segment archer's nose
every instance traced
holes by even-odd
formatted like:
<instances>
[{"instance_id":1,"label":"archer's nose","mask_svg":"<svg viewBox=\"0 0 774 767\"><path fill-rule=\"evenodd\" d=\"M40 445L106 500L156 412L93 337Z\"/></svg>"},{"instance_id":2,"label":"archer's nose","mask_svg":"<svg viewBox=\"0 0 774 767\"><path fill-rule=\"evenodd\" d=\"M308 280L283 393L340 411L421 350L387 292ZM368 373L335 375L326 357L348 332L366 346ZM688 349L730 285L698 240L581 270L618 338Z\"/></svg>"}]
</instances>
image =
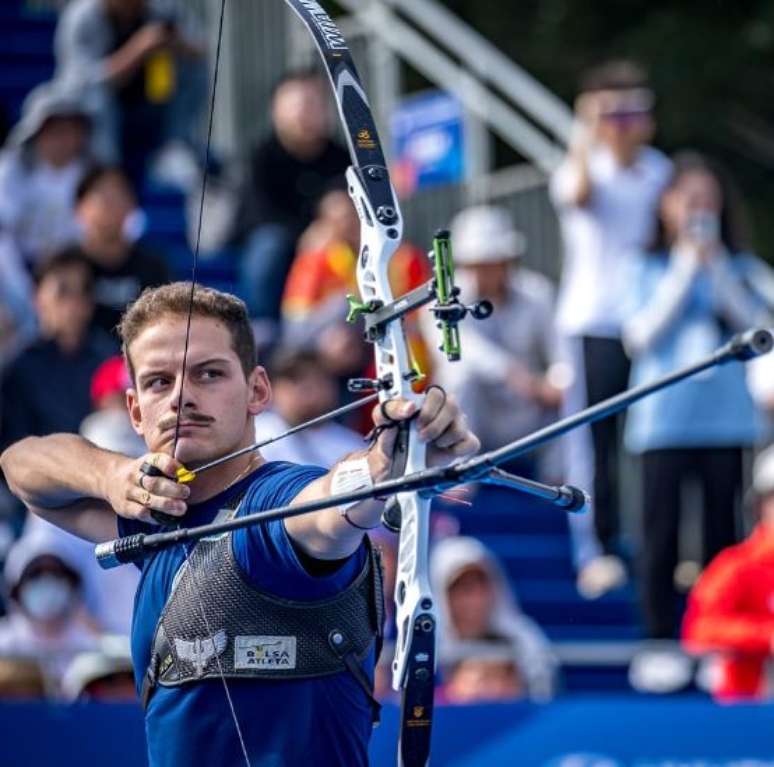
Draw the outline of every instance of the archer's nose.
<instances>
[{"instance_id":1,"label":"archer's nose","mask_svg":"<svg viewBox=\"0 0 774 767\"><path fill-rule=\"evenodd\" d=\"M176 384L170 393L170 407L173 412L184 411L197 408L194 394L190 383L190 379L186 376L185 381L181 387L181 377L176 378Z\"/></svg>"}]
</instances>

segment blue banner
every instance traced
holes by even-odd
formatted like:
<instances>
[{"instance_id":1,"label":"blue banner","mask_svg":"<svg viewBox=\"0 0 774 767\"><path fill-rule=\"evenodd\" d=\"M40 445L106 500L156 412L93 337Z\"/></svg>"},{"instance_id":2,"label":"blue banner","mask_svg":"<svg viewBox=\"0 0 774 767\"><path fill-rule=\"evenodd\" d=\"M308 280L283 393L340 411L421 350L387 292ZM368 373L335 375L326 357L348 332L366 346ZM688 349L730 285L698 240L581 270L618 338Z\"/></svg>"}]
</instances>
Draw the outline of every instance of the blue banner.
<instances>
[{"instance_id":1,"label":"blue banner","mask_svg":"<svg viewBox=\"0 0 774 767\"><path fill-rule=\"evenodd\" d=\"M404 99L395 110L391 118L391 130L394 162L393 173L396 186L404 194L409 194L417 190L439 185L457 183L463 180L464 171L463 113L459 101L444 91L427 91Z\"/></svg>"},{"instance_id":2,"label":"blue banner","mask_svg":"<svg viewBox=\"0 0 774 767\"><path fill-rule=\"evenodd\" d=\"M700 697L653 698L629 696L569 697L548 705L508 704L463 707L437 706L432 745L432 767L499 767L506 764L521 767L774 767L774 708L770 705L719 706ZM0 763L5 767L80 767L99 764L114 767L141 767L146 764L142 713L138 706L87 704L72 705L0 703ZM371 744L371 767L395 767L398 708L386 705L382 724L375 730Z\"/></svg>"}]
</instances>

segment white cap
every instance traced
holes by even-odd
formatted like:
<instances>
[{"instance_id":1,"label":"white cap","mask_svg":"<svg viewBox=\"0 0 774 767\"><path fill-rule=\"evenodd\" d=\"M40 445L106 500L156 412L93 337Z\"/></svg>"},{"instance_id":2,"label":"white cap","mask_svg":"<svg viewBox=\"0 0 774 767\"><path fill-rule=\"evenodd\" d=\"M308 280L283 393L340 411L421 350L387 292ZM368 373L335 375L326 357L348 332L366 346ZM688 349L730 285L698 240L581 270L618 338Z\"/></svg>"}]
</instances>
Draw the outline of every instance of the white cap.
<instances>
[{"instance_id":1,"label":"white cap","mask_svg":"<svg viewBox=\"0 0 774 767\"><path fill-rule=\"evenodd\" d=\"M57 117L80 117L90 125L92 121L92 115L89 109L85 106L79 93L74 89L64 86L61 82L49 81L39 85L29 92L23 103L21 118L11 131L8 137L9 146L20 146L34 137L42 128L47 119Z\"/></svg>"},{"instance_id":2,"label":"white cap","mask_svg":"<svg viewBox=\"0 0 774 767\"><path fill-rule=\"evenodd\" d=\"M99 649L79 653L68 666L63 676L62 683L62 689L66 698L72 701L77 700L92 682L117 673L132 673L133 668L128 638L116 636L108 636L103 638Z\"/></svg>"},{"instance_id":3,"label":"white cap","mask_svg":"<svg viewBox=\"0 0 774 767\"><path fill-rule=\"evenodd\" d=\"M771 445L760 453L755 460L753 471L753 490L759 496L767 495L774 492L774 445Z\"/></svg>"},{"instance_id":4,"label":"white cap","mask_svg":"<svg viewBox=\"0 0 774 767\"><path fill-rule=\"evenodd\" d=\"M511 214L505 208L482 205L467 208L456 215L451 225L451 240L454 263L461 266L502 262L520 257L526 251L526 237L514 227Z\"/></svg>"}]
</instances>

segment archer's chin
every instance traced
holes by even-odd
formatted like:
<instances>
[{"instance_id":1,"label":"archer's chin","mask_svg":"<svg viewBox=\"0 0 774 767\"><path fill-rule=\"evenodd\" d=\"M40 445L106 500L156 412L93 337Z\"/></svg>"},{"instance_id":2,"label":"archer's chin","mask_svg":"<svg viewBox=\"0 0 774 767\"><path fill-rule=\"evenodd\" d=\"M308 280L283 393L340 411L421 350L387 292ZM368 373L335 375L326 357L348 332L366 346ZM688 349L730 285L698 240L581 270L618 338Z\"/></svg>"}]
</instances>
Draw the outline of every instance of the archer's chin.
<instances>
[{"instance_id":1,"label":"archer's chin","mask_svg":"<svg viewBox=\"0 0 774 767\"><path fill-rule=\"evenodd\" d=\"M184 465L190 468L200 465L216 458L222 454L210 444L200 439L192 438L181 436L178 440L177 448L175 452L175 457Z\"/></svg>"}]
</instances>

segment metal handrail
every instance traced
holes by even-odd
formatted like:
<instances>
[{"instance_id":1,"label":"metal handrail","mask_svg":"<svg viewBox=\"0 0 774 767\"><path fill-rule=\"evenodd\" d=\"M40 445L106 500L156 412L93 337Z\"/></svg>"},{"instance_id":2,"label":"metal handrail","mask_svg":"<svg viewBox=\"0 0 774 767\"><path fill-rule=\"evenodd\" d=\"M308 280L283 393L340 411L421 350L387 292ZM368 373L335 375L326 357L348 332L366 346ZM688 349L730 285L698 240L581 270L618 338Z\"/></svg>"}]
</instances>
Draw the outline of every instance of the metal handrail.
<instances>
[{"instance_id":1,"label":"metal handrail","mask_svg":"<svg viewBox=\"0 0 774 767\"><path fill-rule=\"evenodd\" d=\"M433 37L453 51L465 64L468 70L476 73L480 79L494 85L511 99L513 103L564 144L568 143L573 121L572 112L565 103L479 33L460 19L436 0L388 0L389 4L397 8L428 35Z\"/></svg>"},{"instance_id":2,"label":"metal handrail","mask_svg":"<svg viewBox=\"0 0 774 767\"><path fill-rule=\"evenodd\" d=\"M544 171L549 173L554 169L562 154L561 146L553 142L502 99L493 93L465 68L445 54L383 4L373 2L363 5L362 0L340 0L339 4L347 10L369 31L423 74L443 88L455 94L467 109L488 125L508 143L531 160Z\"/></svg>"}]
</instances>

